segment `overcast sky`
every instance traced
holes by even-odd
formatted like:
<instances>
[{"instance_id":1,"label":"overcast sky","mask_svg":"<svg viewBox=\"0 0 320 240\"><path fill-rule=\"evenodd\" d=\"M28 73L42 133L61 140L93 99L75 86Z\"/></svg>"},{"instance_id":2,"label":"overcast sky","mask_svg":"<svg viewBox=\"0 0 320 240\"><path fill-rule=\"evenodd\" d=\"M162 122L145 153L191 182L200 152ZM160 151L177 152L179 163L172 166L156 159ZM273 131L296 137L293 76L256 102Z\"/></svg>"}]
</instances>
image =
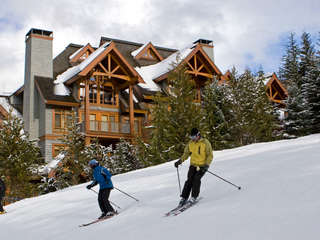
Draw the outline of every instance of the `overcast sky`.
<instances>
[{"instance_id":1,"label":"overcast sky","mask_svg":"<svg viewBox=\"0 0 320 240\"><path fill-rule=\"evenodd\" d=\"M0 0L1 5L0 12L0 92L15 90L23 84L24 79L25 35L31 27L54 31L53 56L57 55L70 43L85 44L89 42L94 46L98 45L101 36L110 37L143 43L151 41L154 45L178 49L200 38L213 40L216 64L224 72L233 66L242 71L246 66L256 71L261 65L266 72L277 71L287 38L290 32L296 32L299 37L303 31L311 33L314 38L318 38L320 29L320 0L263 0L200 0L87 0Z\"/></svg>"}]
</instances>

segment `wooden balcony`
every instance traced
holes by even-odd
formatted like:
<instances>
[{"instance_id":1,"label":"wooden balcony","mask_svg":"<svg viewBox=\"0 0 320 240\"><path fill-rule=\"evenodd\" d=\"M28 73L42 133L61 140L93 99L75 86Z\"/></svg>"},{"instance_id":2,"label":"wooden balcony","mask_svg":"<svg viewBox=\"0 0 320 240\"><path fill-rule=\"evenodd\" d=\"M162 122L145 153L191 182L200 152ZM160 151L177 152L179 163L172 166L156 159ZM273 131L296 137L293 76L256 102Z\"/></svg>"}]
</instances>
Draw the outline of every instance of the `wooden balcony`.
<instances>
[{"instance_id":1,"label":"wooden balcony","mask_svg":"<svg viewBox=\"0 0 320 240\"><path fill-rule=\"evenodd\" d=\"M86 132L85 129L85 124L83 121L81 124L81 132L82 132L91 137L114 138L112 139L119 138L132 138L130 131L130 125L129 121L125 122L107 121L102 121L92 120L90 121L89 122L89 128ZM135 121L134 124L134 131L135 135L141 136L143 127L139 121Z\"/></svg>"}]
</instances>

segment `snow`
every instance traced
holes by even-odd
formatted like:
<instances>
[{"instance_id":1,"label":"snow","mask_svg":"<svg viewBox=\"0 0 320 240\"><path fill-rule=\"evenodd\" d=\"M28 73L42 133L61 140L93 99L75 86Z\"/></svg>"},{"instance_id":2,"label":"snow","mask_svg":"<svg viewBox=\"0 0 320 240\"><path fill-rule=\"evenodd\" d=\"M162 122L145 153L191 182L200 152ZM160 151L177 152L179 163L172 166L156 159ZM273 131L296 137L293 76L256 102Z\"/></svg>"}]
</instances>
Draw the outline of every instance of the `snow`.
<instances>
[{"instance_id":1,"label":"snow","mask_svg":"<svg viewBox=\"0 0 320 240\"><path fill-rule=\"evenodd\" d=\"M39 168L39 173L43 174L47 174L52 170L56 168L57 168L57 167L59 163L65 156L65 154L63 153L59 153L56 157L45 165Z\"/></svg>"},{"instance_id":2,"label":"snow","mask_svg":"<svg viewBox=\"0 0 320 240\"><path fill-rule=\"evenodd\" d=\"M143 79L145 83L139 83L139 86L154 91L158 91L161 89L160 88L153 80L158 77L166 73L172 69L172 64L175 63L179 63L189 55L193 49L195 45L193 44L188 46L183 49L172 54L167 58L160 62L152 65L141 67L136 67L135 69L140 75Z\"/></svg>"},{"instance_id":3,"label":"snow","mask_svg":"<svg viewBox=\"0 0 320 240\"><path fill-rule=\"evenodd\" d=\"M10 110L12 110L12 114L17 117L20 118L22 118L22 115L12 106L10 104L7 97L0 97L0 104L9 114Z\"/></svg>"},{"instance_id":4,"label":"snow","mask_svg":"<svg viewBox=\"0 0 320 240\"><path fill-rule=\"evenodd\" d=\"M131 53L132 56L135 57L150 43L146 43L139 48L132 52Z\"/></svg>"},{"instance_id":5,"label":"snow","mask_svg":"<svg viewBox=\"0 0 320 240\"><path fill-rule=\"evenodd\" d=\"M100 223L80 229L78 225L95 219L100 213L97 201L97 195L85 188L86 184L76 186L60 191L34 198L26 199L5 207L8 213L0 216L0 225L1 239L19 240L40 239L44 240L75 239L79 240L104 238L113 239L134 239L145 240L183 239L187 240L202 239L235 240L281 240L285 239L296 240L306 239L313 240L319 239L320 204L319 200L320 194L320 164L319 160L320 152L320 133L292 140L285 140L268 143L255 144L234 149L214 152L214 161L210 168L211 171L242 187L241 191L208 173L203 177L201 194L203 198L199 204L176 217L163 217L164 213L174 207L179 199L179 190L177 180L177 173L172 162L112 177L116 187L140 199L138 203L116 190L112 191L110 200L123 208L118 216ZM189 163L184 163L180 169L181 184L185 181Z\"/></svg>"}]
</instances>

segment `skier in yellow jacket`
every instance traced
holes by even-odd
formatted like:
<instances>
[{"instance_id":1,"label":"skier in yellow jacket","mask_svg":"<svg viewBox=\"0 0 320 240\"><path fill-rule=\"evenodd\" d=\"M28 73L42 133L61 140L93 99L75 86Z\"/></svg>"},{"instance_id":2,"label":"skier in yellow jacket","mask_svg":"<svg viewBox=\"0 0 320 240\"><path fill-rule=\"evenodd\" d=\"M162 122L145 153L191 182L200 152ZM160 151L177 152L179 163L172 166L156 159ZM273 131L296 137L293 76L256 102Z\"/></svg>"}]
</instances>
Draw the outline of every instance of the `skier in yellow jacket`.
<instances>
[{"instance_id":1,"label":"skier in yellow jacket","mask_svg":"<svg viewBox=\"0 0 320 240\"><path fill-rule=\"evenodd\" d=\"M190 201L196 201L197 197L199 196L201 183L201 179L204 175L213 159L213 153L212 147L210 143L207 139L201 137L200 131L196 128L192 128L190 136L191 139L184 149L184 153L181 158L174 164L176 168L183 162L191 155L190 164L187 180L184 185L184 187L181 195L181 199L178 205L184 205L187 201L191 191L191 197Z\"/></svg>"}]
</instances>

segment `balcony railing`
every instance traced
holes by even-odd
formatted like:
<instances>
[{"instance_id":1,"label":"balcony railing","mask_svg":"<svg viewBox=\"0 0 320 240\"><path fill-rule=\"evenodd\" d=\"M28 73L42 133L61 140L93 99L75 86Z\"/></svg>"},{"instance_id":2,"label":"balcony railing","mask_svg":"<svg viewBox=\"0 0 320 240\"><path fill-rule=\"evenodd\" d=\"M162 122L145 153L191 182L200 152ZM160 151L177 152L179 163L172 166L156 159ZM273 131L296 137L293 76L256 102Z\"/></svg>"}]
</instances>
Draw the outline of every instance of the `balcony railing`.
<instances>
[{"instance_id":1,"label":"balcony railing","mask_svg":"<svg viewBox=\"0 0 320 240\"><path fill-rule=\"evenodd\" d=\"M91 120L89 124L89 129L90 131L94 131L110 133L118 133L129 134L130 132L130 124L127 122L121 122L105 121L101 121Z\"/></svg>"}]
</instances>

